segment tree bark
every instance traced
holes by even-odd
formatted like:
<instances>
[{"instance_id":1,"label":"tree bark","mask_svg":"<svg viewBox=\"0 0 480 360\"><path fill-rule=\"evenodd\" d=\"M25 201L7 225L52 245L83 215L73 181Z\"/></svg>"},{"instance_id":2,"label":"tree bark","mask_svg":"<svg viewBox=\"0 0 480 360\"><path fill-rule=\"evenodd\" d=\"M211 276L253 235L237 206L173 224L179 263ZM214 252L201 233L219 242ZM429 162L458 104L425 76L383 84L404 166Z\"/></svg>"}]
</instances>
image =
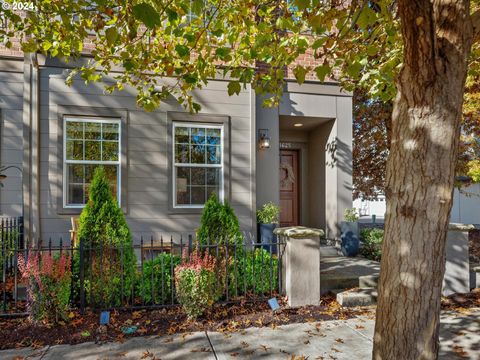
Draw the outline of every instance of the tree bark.
<instances>
[{"instance_id":1,"label":"tree bark","mask_svg":"<svg viewBox=\"0 0 480 360\"><path fill-rule=\"evenodd\" d=\"M374 341L373 359L403 360L416 359L438 359L438 341L441 292L445 263L445 245L451 207L465 82L467 70L467 61L474 35L474 27L468 0L399 0L398 5L404 43L404 64L397 82L398 93L394 104L391 146L387 167L386 188L387 208Z\"/></svg>"}]
</instances>

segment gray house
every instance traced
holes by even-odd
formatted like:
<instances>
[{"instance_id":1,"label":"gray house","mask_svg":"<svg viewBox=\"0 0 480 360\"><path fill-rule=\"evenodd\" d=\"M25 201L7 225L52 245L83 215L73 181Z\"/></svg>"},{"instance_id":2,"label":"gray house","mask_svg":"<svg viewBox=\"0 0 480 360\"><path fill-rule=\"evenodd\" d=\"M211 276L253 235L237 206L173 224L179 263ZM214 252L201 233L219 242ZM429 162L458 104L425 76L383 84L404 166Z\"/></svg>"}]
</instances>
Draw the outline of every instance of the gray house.
<instances>
[{"instance_id":1,"label":"gray house","mask_svg":"<svg viewBox=\"0 0 480 360\"><path fill-rule=\"evenodd\" d=\"M135 93L132 89L105 95L101 84L85 85L82 80L75 80L71 88L64 83L69 69L59 61L39 56L0 57L0 164L18 166L5 171L7 176L0 191L0 216L17 216L24 212L25 232L31 238L68 238L72 217L78 216L88 195L88 187L94 168L100 164L105 167L135 238L165 235L177 237L193 232L198 226L203 204L212 192L233 205L245 232L256 233L255 210L263 204L270 201L281 204L281 225L301 225L324 228L329 238L338 237L338 224L345 208L352 206L351 177L352 99L336 85L311 82L300 85L289 81L279 108L263 108L262 99L248 87L237 96L228 97L226 80L213 80L203 89L195 92L195 98L203 107L199 114L189 114L173 99L162 104L157 111L148 113L136 106Z\"/></svg>"}]
</instances>

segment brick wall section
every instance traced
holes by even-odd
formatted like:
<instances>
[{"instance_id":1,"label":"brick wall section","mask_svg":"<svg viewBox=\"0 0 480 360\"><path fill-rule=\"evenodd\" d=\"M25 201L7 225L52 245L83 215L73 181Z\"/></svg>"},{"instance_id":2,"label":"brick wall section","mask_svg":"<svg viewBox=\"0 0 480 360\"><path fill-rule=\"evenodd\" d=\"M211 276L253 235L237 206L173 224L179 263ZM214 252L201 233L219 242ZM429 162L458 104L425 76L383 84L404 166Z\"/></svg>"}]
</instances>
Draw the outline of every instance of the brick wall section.
<instances>
[{"instance_id":1,"label":"brick wall section","mask_svg":"<svg viewBox=\"0 0 480 360\"><path fill-rule=\"evenodd\" d=\"M293 68L298 64L305 66L309 66L313 68L321 63L320 59L315 59L312 49L308 49L306 53L302 55L289 67L285 73L286 79L295 79L293 72ZM14 40L12 48L8 49L0 43L0 57L8 57L23 58L23 54L20 44L18 40ZM88 54L94 47L92 41L85 41L84 46L83 53ZM315 72L312 71L307 74L306 79L307 80L313 81L317 80ZM259 71L265 70L268 65L263 63L257 63L257 67Z\"/></svg>"}]
</instances>

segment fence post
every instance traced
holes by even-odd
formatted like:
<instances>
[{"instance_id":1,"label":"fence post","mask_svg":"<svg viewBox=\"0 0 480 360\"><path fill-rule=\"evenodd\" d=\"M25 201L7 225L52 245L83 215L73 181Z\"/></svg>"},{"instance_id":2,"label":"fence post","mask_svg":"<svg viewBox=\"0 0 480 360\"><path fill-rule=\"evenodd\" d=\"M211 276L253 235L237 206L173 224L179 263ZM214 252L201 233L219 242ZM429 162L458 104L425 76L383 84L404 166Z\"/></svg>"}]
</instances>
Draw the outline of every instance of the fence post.
<instances>
[{"instance_id":1,"label":"fence post","mask_svg":"<svg viewBox=\"0 0 480 360\"><path fill-rule=\"evenodd\" d=\"M320 237L323 236L323 230L297 226L295 227L276 228L273 232L278 236L286 240L285 256L281 260L285 266L285 292L288 298L288 302L289 306L319 305L320 297Z\"/></svg>"},{"instance_id":2,"label":"fence post","mask_svg":"<svg viewBox=\"0 0 480 360\"><path fill-rule=\"evenodd\" d=\"M84 315L85 307L85 302L84 273L84 267L85 263L84 254L84 239L80 237L79 254L79 283L80 290L79 288L80 294L80 314Z\"/></svg>"}]
</instances>

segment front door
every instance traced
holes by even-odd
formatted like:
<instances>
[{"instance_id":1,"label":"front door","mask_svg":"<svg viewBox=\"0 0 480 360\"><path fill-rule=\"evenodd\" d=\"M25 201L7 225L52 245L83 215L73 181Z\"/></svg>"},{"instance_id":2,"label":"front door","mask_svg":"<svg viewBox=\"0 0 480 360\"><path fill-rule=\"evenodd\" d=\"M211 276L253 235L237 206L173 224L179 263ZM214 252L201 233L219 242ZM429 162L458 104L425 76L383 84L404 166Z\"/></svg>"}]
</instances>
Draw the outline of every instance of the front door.
<instances>
[{"instance_id":1,"label":"front door","mask_svg":"<svg viewBox=\"0 0 480 360\"><path fill-rule=\"evenodd\" d=\"M299 168L299 155L297 150L280 150L280 205L281 209L280 216L280 226L295 226L299 225Z\"/></svg>"}]
</instances>

